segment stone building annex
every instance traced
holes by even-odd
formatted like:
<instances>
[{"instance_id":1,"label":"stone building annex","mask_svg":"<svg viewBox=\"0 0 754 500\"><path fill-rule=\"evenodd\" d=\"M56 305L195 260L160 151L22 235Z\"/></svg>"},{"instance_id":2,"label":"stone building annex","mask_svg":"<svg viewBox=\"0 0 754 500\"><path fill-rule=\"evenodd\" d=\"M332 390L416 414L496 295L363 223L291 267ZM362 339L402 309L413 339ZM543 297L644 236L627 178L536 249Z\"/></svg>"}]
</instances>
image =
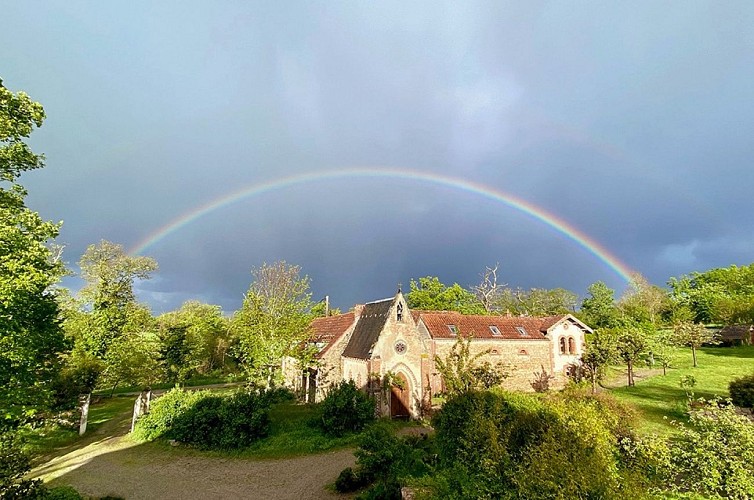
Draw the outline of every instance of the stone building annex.
<instances>
[{"instance_id":1,"label":"stone building annex","mask_svg":"<svg viewBox=\"0 0 754 500\"><path fill-rule=\"evenodd\" d=\"M410 310L400 290L394 297L357 306L349 313L314 319L312 342L319 350L317 355L318 367L303 374L291 359L283 365L287 383L307 394L308 401L320 401L331 385L342 380L352 380L365 390L376 392L380 390L380 382L389 372L397 382L382 400L381 414L395 416L418 416L434 395L443 391L443 381L435 368L435 356L445 358L458 338L472 336L470 351L472 355L489 350L479 361L488 361L493 365L501 364L508 375L502 386L513 390L532 391L535 383L543 377L548 379L551 387L562 387L567 380L567 372L578 360L584 350L584 334L592 331L589 327L570 314L541 318L527 317L465 315L455 312Z\"/></svg>"}]
</instances>

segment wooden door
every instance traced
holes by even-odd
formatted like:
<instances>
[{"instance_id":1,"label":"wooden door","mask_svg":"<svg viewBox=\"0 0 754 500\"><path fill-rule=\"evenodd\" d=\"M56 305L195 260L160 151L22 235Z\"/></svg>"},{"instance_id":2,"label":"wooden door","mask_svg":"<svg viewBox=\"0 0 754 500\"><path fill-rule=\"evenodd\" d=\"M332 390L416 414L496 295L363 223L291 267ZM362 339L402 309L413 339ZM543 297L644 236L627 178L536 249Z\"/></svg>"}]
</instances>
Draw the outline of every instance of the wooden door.
<instances>
[{"instance_id":1,"label":"wooden door","mask_svg":"<svg viewBox=\"0 0 754 500\"><path fill-rule=\"evenodd\" d=\"M402 373L398 373L396 377L402 387L391 386L391 392L390 407L391 417L396 418L407 418L411 415L409 411L410 405L410 388L407 378Z\"/></svg>"}]
</instances>

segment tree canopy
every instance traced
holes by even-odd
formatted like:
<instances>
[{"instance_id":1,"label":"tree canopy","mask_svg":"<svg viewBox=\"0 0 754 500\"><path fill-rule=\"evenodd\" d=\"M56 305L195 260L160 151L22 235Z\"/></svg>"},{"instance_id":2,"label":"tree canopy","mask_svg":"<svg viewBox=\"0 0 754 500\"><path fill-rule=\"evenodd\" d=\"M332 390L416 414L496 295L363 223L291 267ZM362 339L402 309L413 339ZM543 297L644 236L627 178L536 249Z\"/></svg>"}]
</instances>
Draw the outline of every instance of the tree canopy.
<instances>
[{"instance_id":1,"label":"tree canopy","mask_svg":"<svg viewBox=\"0 0 754 500\"><path fill-rule=\"evenodd\" d=\"M0 80L0 409L0 425L12 423L45 407L48 388L57 368L57 354L66 346L58 321L58 308L54 286L65 271L56 253L48 246L58 234L60 224L45 221L38 214L25 206L26 190L16 182L20 173L44 166L44 156L33 153L25 141L36 127L41 126L45 116L41 104L32 101L24 92L14 93L5 88Z\"/></svg>"},{"instance_id":2,"label":"tree canopy","mask_svg":"<svg viewBox=\"0 0 754 500\"><path fill-rule=\"evenodd\" d=\"M416 281L412 279L410 283L410 290L406 297L407 303L410 308L422 310L435 310L456 311L466 314L487 314L483 305L474 294L455 283L451 286L444 285L438 277L426 276Z\"/></svg>"}]
</instances>

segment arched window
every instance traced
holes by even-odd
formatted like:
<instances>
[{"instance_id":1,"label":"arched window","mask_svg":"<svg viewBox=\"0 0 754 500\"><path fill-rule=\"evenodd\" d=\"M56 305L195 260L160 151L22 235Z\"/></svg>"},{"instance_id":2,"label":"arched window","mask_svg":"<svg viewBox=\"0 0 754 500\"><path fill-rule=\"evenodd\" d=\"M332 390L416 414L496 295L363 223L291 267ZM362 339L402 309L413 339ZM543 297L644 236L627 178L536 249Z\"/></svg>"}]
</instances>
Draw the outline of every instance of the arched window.
<instances>
[{"instance_id":1,"label":"arched window","mask_svg":"<svg viewBox=\"0 0 754 500\"><path fill-rule=\"evenodd\" d=\"M403 312L403 308L402 303L399 303L397 306L397 321L402 321Z\"/></svg>"},{"instance_id":2,"label":"arched window","mask_svg":"<svg viewBox=\"0 0 754 500\"><path fill-rule=\"evenodd\" d=\"M565 337L561 337L559 341L560 345L560 354L566 354L567 350L566 340Z\"/></svg>"},{"instance_id":3,"label":"arched window","mask_svg":"<svg viewBox=\"0 0 754 500\"><path fill-rule=\"evenodd\" d=\"M520 350L518 354L522 356L528 356L528 352L524 349L523 349L521 350Z\"/></svg>"},{"instance_id":4,"label":"arched window","mask_svg":"<svg viewBox=\"0 0 754 500\"><path fill-rule=\"evenodd\" d=\"M575 341L573 337L569 337L568 342L568 348L569 354L576 354L576 345Z\"/></svg>"}]
</instances>

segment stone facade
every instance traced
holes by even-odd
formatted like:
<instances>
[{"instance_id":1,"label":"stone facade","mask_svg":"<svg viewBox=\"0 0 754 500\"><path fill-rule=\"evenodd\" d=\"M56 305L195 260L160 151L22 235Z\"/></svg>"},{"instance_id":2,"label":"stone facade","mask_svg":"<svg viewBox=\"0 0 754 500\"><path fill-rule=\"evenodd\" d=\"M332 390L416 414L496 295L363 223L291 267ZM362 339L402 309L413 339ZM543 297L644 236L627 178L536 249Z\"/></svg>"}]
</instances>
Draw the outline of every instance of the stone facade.
<instances>
[{"instance_id":1,"label":"stone facade","mask_svg":"<svg viewBox=\"0 0 754 500\"><path fill-rule=\"evenodd\" d=\"M532 391L543 383L551 388L560 388L566 383L568 369L577 362L584 349L584 334L592 330L571 315L542 318L500 316L469 316L454 312L410 311L403 295L399 291L395 297L358 306L347 315L315 320L313 342L321 348L318 358L318 369L306 377L289 369L286 376L291 386L302 389L302 385L307 384L314 400L322 400L331 385L341 380L353 380L358 386L374 395L379 402L379 412L384 415L418 417L434 395L443 392L443 382L435 368L434 357L446 358L459 336L471 337L470 354L486 353L479 360L502 366L507 376L502 385L509 390Z\"/></svg>"}]
</instances>

